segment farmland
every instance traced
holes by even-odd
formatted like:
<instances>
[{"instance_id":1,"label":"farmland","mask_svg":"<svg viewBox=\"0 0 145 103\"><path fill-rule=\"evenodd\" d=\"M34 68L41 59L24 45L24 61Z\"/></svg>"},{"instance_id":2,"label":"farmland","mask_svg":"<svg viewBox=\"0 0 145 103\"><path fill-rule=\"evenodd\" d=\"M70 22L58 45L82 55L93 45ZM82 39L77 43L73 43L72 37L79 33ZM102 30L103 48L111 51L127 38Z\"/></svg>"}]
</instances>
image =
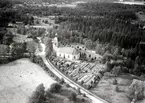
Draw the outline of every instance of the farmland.
<instances>
[{"instance_id":1,"label":"farmland","mask_svg":"<svg viewBox=\"0 0 145 103\"><path fill-rule=\"evenodd\" d=\"M30 97L32 93L39 84L43 83L46 89L49 88L52 83L55 83L55 81L45 73L41 67L33 63L28 59L19 59L21 60L17 60L8 64L2 65L0 67L0 103L25 103L27 102L29 97Z\"/></svg>"}]
</instances>

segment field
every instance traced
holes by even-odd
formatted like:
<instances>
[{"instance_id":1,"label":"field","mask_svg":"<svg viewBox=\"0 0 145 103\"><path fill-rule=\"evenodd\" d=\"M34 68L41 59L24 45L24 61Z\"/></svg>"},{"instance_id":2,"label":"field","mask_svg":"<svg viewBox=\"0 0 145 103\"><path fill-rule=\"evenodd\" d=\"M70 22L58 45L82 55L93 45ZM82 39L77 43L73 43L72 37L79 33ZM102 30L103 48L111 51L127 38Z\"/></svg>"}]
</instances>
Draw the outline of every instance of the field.
<instances>
[{"instance_id":1,"label":"field","mask_svg":"<svg viewBox=\"0 0 145 103\"><path fill-rule=\"evenodd\" d=\"M128 87L131 85L132 81L134 78L128 75L120 75L122 76L114 77L116 78L112 77L104 76L100 81L98 84L96 88L92 89L92 92L96 93L95 94L108 101L111 103L130 103L131 101L128 97ZM116 79L118 83L118 92L116 89L116 85L113 85L113 80ZM145 103L145 99L143 100L138 101L135 103Z\"/></svg>"},{"instance_id":2,"label":"field","mask_svg":"<svg viewBox=\"0 0 145 103\"><path fill-rule=\"evenodd\" d=\"M0 66L0 103L27 103L28 99L31 95L32 93L39 84L43 83L46 89L49 88L52 83L55 83L55 81L45 73L41 67L33 63L28 59L19 59L21 60L17 60L8 64L7 64Z\"/></svg>"}]
</instances>

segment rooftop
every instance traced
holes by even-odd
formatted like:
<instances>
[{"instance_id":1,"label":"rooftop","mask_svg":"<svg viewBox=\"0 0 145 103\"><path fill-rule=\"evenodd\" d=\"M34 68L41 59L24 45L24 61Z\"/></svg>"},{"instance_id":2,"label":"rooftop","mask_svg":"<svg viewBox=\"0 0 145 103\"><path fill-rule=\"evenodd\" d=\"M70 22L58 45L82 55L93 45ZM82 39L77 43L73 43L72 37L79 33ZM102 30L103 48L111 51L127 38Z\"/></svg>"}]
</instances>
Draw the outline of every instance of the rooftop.
<instances>
[{"instance_id":1,"label":"rooftop","mask_svg":"<svg viewBox=\"0 0 145 103\"><path fill-rule=\"evenodd\" d=\"M58 52L65 53L65 54L78 55L79 53L79 51L74 48L70 47L62 47L58 49Z\"/></svg>"}]
</instances>

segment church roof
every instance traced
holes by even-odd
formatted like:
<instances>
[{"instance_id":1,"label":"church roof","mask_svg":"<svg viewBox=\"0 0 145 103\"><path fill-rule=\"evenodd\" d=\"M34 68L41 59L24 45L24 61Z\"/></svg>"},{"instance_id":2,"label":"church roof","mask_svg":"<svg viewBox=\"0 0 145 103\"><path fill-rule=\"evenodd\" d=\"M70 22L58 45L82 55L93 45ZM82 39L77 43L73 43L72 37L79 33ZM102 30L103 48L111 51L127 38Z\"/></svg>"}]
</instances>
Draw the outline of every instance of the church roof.
<instances>
[{"instance_id":1,"label":"church roof","mask_svg":"<svg viewBox=\"0 0 145 103\"><path fill-rule=\"evenodd\" d=\"M80 52L74 48L70 47L60 47L58 50L58 52L65 53L65 54L78 55Z\"/></svg>"}]
</instances>

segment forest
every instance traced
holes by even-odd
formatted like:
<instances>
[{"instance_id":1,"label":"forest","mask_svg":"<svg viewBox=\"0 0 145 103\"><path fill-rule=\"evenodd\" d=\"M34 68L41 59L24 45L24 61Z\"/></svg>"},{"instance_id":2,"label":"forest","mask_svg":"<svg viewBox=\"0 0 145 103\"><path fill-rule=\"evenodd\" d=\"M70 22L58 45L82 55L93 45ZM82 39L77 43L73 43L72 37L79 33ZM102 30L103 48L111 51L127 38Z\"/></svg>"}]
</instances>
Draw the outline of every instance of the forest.
<instances>
[{"instance_id":1,"label":"forest","mask_svg":"<svg viewBox=\"0 0 145 103\"><path fill-rule=\"evenodd\" d=\"M117 45L123 48L134 48L138 42L139 43L141 41L145 41L144 38L145 40L144 30L139 28L139 25L141 24L134 24L130 23L134 20L136 20L137 22L138 19L135 13L141 11L145 11L144 6L134 6L118 4L106 3L100 3L102 4L96 3L88 3L86 4L80 4L78 7L77 11L69 10L70 9L65 10L62 8L63 13L61 14L64 16L57 16L55 22L61 24L62 29L76 30L79 32L80 32L84 33L83 38L87 38L92 40L93 42L97 40L98 39L103 43L110 43L114 45ZM68 14L66 15L63 14Z\"/></svg>"}]
</instances>

